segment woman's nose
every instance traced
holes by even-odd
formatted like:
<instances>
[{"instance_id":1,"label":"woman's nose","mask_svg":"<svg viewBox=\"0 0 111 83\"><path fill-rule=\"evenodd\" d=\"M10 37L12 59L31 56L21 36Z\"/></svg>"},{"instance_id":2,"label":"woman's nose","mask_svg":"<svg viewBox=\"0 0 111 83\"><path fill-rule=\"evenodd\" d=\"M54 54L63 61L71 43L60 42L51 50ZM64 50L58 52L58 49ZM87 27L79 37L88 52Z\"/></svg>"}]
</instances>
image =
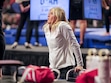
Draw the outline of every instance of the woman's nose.
<instances>
[{"instance_id":1,"label":"woman's nose","mask_svg":"<svg viewBox=\"0 0 111 83\"><path fill-rule=\"evenodd\" d=\"M48 16L49 18L49 13Z\"/></svg>"}]
</instances>

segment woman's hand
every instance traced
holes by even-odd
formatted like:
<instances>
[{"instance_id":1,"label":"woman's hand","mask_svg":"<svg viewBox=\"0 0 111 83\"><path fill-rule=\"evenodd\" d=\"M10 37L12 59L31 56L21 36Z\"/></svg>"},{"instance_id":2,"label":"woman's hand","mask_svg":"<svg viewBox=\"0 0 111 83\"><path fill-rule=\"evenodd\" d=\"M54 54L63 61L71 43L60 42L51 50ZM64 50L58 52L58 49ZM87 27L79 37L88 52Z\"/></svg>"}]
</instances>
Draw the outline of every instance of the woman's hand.
<instances>
[{"instance_id":1,"label":"woman's hand","mask_svg":"<svg viewBox=\"0 0 111 83\"><path fill-rule=\"evenodd\" d=\"M111 8L108 6L106 6L106 10L109 10Z\"/></svg>"},{"instance_id":2,"label":"woman's hand","mask_svg":"<svg viewBox=\"0 0 111 83\"><path fill-rule=\"evenodd\" d=\"M24 12L25 12L29 11L30 7L30 5L29 5L24 8Z\"/></svg>"},{"instance_id":3,"label":"woman's hand","mask_svg":"<svg viewBox=\"0 0 111 83\"><path fill-rule=\"evenodd\" d=\"M20 4L21 13L22 12L24 12L24 8L22 4Z\"/></svg>"},{"instance_id":4,"label":"woman's hand","mask_svg":"<svg viewBox=\"0 0 111 83\"><path fill-rule=\"evenodd\" d=\"M29 5L25 7L21 4L20 5L21 12L25 13L26 12L30 9L30 5Z\"/></svg>"},{"instance_id":5,"label":"woman's hand","mask_svg":"<svg viewBox=\"0 0 111 83\"><path fill-rule=\"evenodd\" d=\"M75 72L78 72L82 70L84 68L81 66L76 66L74 69Z\"/></svg>"}]
</instances>

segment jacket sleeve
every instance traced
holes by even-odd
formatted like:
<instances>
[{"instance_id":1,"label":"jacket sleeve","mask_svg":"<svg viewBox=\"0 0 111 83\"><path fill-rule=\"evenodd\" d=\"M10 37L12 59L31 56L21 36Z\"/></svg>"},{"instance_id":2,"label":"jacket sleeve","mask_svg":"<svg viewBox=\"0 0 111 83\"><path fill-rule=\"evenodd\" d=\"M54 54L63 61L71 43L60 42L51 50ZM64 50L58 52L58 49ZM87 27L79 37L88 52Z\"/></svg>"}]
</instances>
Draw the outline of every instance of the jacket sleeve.
<instances>
[{"instance_id":1,"label":"jacket sleeve","mask_svg":"<svg viewBox=\"0 0 111 83\"><path fill-rule=\"evenodd\" d=\"M76 38L72 29L68 23L61 23L60 28L60 30L64 37L71 47L72 50L76 58L77 64L77 66L83 66L83 60L81 51L80 46Z\"/></svg>"}]
</instances>

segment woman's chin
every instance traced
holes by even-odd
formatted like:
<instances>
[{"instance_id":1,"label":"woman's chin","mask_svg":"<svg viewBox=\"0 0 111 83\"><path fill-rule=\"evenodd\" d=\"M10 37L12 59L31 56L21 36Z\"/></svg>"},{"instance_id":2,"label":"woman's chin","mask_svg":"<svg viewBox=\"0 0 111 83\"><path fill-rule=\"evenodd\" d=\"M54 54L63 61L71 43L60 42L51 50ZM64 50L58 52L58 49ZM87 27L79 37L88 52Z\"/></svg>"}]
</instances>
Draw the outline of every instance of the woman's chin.
<instances>
[{"instance_id":1,"label":"woman's chin","mask_svg":"<svg viewBox=\"0 0 111 83\"><path fill-rule=\"evenodd\" d=\"M48 24L51 24L51 22L47 21Z\"/></svg>"}]
</instances>

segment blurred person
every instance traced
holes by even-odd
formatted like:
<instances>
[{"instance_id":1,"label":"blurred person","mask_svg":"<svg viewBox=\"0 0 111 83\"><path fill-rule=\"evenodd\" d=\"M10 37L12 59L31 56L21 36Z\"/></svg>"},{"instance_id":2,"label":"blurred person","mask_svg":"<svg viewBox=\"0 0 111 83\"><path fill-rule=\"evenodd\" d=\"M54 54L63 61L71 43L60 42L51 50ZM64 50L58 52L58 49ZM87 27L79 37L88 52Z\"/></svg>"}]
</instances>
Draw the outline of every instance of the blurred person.
<instances>
[{"instance_id":1,"label":"blurred person","mask_svg":"<svg viewBox=\"0 0 111 83\"><path fill-rule=\"evenodd\" d=\"M109 18L111 15L111 0L102 0L103 13L105 19L105 23L106 33L103 35L107 36L110 35L110 18Z\"/></svg>"},{"instance_id":2,"label":"blurred person","mask_svg":"<svg viewBox=\"0 0 111 83\"><path fill-rule=\"evenodd\" d=\"M2 22L5 26L9 25L12 27L10 28L17 28L20 21L20 14L16 13L2 13ZM5 28L7 27L3 27Z\"/></svg>"},{"instance_id":3,"label":"blurred person","mask_svg":"<svg viewBox=\"0 0 111 83\"><path fill-rule=\"evenodd\" d=\"M36 40L34 44L36 46L42 46L41 42L40 44L39 41L39 37L38 39L39 35L39 21L36 21L35 24L35 34Z\"/></svg>"},{"instance_id":4,"label":"blurred person","mask_svg":"<svg viewBox=\"0 0 111 83\"><path fill-rule=\"evenodd\" d=\"M79 43L82 48L83 46L84 40L84 36L87 26L87 20L83 19L83 15L82 17L83 13L82 10L83 12L82 4L82 0L70 0L70 13L69 18L70 24L74 32L75 30L77 21L79 21L80 26L79 24L80 30L80 39Z\"/></svg>"},{"instance_id":5,"label":"blurred person","mask_svg":"<svg viewBox=\"0 0 111 83\"><path fill-rule=\"evenodd\" d=\"M47 42L47 43L49 50L49 63L50 63L49 67L53 69L59 69L61 74L60 73L60 78L63 79L65 79L67 71L70 69L74 68L74 71L77 72L83 69L83 63L82 54L81 52L79 43L78 43L76 38L70 25L69 24L69 23L66 18L64 10L58 7L53 7L55 8L50 9L48 16L48 18L47 22L43 27L44 33L45 31L45 35ZM74 52L74 56L73 54ZM75 58L74 57L75 54ZM76 58L76 60L74 59Z\"/></svg>"},{"instance_id":6,"label":"blurred person","mask_svg":"<svg viewBox=\"0 0 111 83\"><path fill-rule=\"evenodd\" d=\"M39 22L40 21L33 21L31 19L28 23L28 28L27 26L28 30L27 28L26 38L26 42L24 43L29 44L31 39L33 28L35 28L35 38L36 40L34 44L36 46L41 46L43 45L39 43L39 37L38 39L39 35L39 30L38 32L39 28L38 30ZM27 44L27 46L28 46L28 45ZM29 46L29 48L30 48L30 47Z\"/></svg>"},{"instance_id":7,"label":"blurred person","mask_svg":"<svg viewBox=\"0 0 111 83\"><path fill-rule=\"evenodd\" d=\"M96 20L91 21L93 22L93 26L96 27L98 26L98 21Z\"/></svg>"},{"instance_id":8,"label":"blurred person","mask_svg":"<svg viewBox=\"0 0 111 83\"><path fill-rule=\"evenodd\" d=\"M6 0L1 0L0 3L0 60L2 60L5 52L5 41L3 32L2 27L2 14L1 16L2 12L3 2ZM0 79L2 76L2 66L0 66Z\"/></svg>"},{"instance_id":9,"label":"blurred person","mask_svg":"<svg viewBox=\"0 0 111 83\"><path fill-rule=\"evenodd\" d=\"M23 29L25 22L30 20L30 0L16 0L16 2L20 4L21 13L20 14L21 16L19 25L17 29L15 41L12 45L11 48L13 48L13 49L17 47L19 39L21 34L21 30ZM33 46L30 44L25 42L25 44L24 44L26 48L30 48Z\"/></svg>"},{"instance_id":10,"label":"blurred person","mask_svg":"<svg viewBox=\"0 0 111 83\"><path fill-rule=\"evenodd\" d=\"M15 2L15 0L5 0L2 11L2 26L4 29L8 27L6 26L9 25L12 27L10 28L16 28L19 22L20 18L20 14L14 11L12 7L12 4L16 3Z\"/></svg>"}]
</instances>

